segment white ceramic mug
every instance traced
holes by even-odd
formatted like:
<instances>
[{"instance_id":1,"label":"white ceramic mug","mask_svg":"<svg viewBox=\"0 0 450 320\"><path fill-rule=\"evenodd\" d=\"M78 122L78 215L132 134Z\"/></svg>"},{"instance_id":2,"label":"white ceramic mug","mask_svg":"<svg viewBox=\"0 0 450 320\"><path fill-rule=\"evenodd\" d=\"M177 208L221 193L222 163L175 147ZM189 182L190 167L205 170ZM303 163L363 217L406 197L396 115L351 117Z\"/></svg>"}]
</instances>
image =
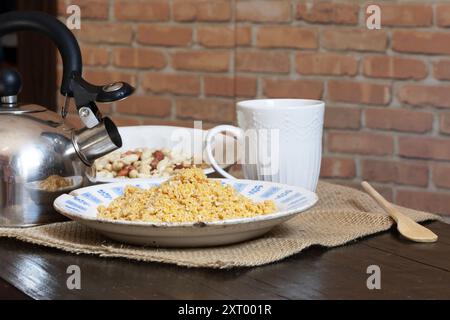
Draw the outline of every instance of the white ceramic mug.
<instances>
[{"instance_id":1,"label":"white ceramic mug","mask_svg":"<svg viewBox=\"0 0 450 320\"><path fill-rule=\"evenodd\" d=\"M246 179L278 182L302 187L311 191L315 191L319 177L322 151L322 140L324 111L325 105L323 101L300 99L258 99L238 102L236 107L238 127L227 125L220 125L209 130L206 139L206 152L209 161L216 171L227 178L235 178L220 167L213 155L213 139L218 133L225 132L232 133L238 140L239 159Z\"/></svg>"}]
</instances>

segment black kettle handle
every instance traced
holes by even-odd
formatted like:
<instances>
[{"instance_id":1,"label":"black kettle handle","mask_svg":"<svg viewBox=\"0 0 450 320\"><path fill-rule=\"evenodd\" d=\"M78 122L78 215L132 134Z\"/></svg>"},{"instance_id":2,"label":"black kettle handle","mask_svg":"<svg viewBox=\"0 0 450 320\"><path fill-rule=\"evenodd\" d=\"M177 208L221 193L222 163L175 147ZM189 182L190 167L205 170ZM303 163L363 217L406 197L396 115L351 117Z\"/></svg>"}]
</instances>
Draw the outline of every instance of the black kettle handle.
<instances>
[{"instance_id":1,"label":"black kettle handle","mask_svg":"<svg viewBox=\"0 0 450 320\"><path fill-rule=\"evenodd\" d=\"M73 96L71 81L73 74L82 74L82 59L80 49L77 40L70 30L61 22L51 15L42 12L34 11L13 11L0 14L0 37L6 34L15 32L28 30L40 32L48 36L56 45L61 55L63 64L63 76L60 90L62 95Z\"/></svg>"}]
</instances>

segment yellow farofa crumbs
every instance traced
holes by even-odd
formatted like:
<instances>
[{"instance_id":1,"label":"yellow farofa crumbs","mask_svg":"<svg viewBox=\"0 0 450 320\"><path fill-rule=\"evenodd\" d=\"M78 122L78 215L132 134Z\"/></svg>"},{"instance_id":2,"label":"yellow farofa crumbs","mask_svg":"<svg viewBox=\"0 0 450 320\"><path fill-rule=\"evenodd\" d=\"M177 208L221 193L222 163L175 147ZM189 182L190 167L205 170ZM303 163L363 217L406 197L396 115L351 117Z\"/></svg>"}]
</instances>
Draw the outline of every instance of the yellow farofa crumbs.
<instances>
[{"instance_id":1,"label":"yellow farofa crumbs","mask_svg":"<svg viewBox=\"0 0 450 320\"><path fill-rule=\"evenodd\" d=\"M116 220L162 222L204 222L237 218L243 218L272 213L276 210L275 203L270 200L257 203L240 194L231 185L223 185L218 181L208 179L200 168L182 169L169 180L156 187L149 189L143 189L132 186L126 186L123 195L113 200L108 207L98 206L98 217Z\"/></svg>"}]
</instances>

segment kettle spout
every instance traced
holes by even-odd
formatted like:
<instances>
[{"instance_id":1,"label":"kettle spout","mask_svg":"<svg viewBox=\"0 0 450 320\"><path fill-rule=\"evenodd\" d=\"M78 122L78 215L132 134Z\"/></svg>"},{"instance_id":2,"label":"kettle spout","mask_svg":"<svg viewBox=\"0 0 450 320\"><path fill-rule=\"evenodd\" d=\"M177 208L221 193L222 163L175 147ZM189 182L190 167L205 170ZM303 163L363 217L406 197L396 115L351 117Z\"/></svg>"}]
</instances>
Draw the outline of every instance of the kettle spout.
<instances>
[{"instance_id":1,"label":"kettle spout","mask_svg":"<svg viewBox=\"0 0 450 320\"><path fill-rule=\"evenodd\" d=\"M110 118L106 117L99 124L91 128L84 128L74 131L72 135L72 144L79 158L88 166L92 166L95 160L121 147L122 145L122 139L116 126Z\"/></svg>"}]
</instances>

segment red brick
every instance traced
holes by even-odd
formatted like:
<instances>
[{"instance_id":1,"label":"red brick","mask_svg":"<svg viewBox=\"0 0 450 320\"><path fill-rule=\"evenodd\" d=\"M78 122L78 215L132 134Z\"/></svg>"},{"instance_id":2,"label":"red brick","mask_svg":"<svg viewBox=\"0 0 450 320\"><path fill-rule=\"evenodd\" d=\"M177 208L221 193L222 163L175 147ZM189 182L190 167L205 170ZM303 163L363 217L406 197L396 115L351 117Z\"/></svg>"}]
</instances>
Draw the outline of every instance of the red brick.
<instances>
[{"instance_id":1,"label":"red brick","mask_svg":"<svg viewBox=\"0 0 450 320\"><path fill-rule=\"evenodd\" d=\"M57 0L56 3L57 11L57 15L60 16L65 16L66 14L66 10L68 5L67 4L65 0Z\"/></svg>"},{"instance_id":2,"label":"red brick","mask_svg":"<svg viewBox=\"0 0 450 320\"><path fill-rule=\"evenodd\" d=\"M256 96L257 88L257 82L256 78L240 76L236 76L235 79L235 95L238 97L252 97Z\"/></svg>"},{"instance_id":3,"label":"red brick","mask_svg":"<svg viewBox=\"0 0 450 320\"><path fill-rule=\"evenodd\" d=\"M149 90L156 93L165 93L167 92L176 94L191 95L195 95L199 94L200 90L200 81L199 77L194 75L176 74L152 73L148 73L144 75L141 85L144 89Z\"/></svg>"},{"instance_id":4,"label":"red brick","mask_svg":"<svg viewBox=\"0 0 450 320\"><path fill-rule=\"evenodd\" d=\"M146 117L141 119L143 125L148 125L169 126L186 127L190 128L194 128L194 121L196 120L179 120L181 119L175 120L156 118L152 118ZM217 123L212 124L212 123L202 121L202 128L205 130L209 129L215 126L217 126Z\"/></svg>"},{"instance_id":5,"label":"red brick","mask_svg":"<svg viewBox=\"0 0 450 320\"><path fill-rule=\"evenodd\" d=\"M230 51L180 51L176 52L172 55L172 65L175 69L180 70L208 71L213 72L224 72L228 71L230 62Z\"/></svg>"},{"instance_id":6,"label":"red brick","mask_svg":"<svg viewBox=\"0 0 450 320\"><path fill-rule=\"evenodd\" d=\"M325 128L346 129L359 129L360 127L361 110L359 108L343 107L328 107L328 105L325 109L325 113L324 124Z\"/></svg>"},{"instance_id":7,"label":"red brick","mask_svg":"<svg viewBox=\"0 0 450 320\"><path fill-rule=\"evenodd\" d=\"M433 182L435 186L445 188L450 188L450 164L435 163L432 168L432 172Z\"/></svg>"},{"instance_id":8,"label":"red brick","mask_svg":"<svg viewBox=\"0 0 450 320\"><path fill-rule=\"evenodd\" d=\"M285 52L263 51L249 51L237 51L235 59L235 67L237 71L257 72L268 73L289 73L290 67L289 54Z\"/></svg>"},{"instance_id":9,"label":"red brick","mask_svg":"<svg viewBox=\"0 0 450 320\"><path fill-rule=\"evenodd\" d=\"M232 10L230 1L214 0L175 0L173 4L173 12L174 20L182 22L203 21L230 21L232 14Z\"/></svg>"},{"instance_id":10,"label":"red brick","mask_svg":"<svg viewBox=\"0 0 450 320\"><path fill-rule=\"evenodd\" d=\"M444 113L446 114L441 114L439 118L440 126L440 132L446 134L450 134L450 113Z\"/></svg>"},{"instance_id":11,"label":"red brick","mask_svg":"<svg viewBox=\"0 0 450 320\"><path fill-rule=\"evenodd\" d=\"M59 12L66 17L70 15L65 11L69 5L78 5L80 8L82 19L86 18L93 19L107 19L109 15L109 0L71 0L68 4L63 6ZM82 25L83 27L83 22Z\"/></svg>"},{"instance_id":12,"label":"red brick","mask_svg":"<svg viewBox=\"0 0 450 320\"><path fill-rule=\"evenodd\" d=\"M435 11L436 11L436 22L438 26L443 27L450 27L450 5L446 4L437 4Z\"/></svg>"},{"instance_id":13,"label":"red brick","mask_svg":"<svg viewBox=\"0 0 450 320\"><path fill-rule=\"evenodd\" d=\"M450 212L449 203L450 205L450 194L441 192L433 192L421 191L405 190L399 189L397 191L396 200L397 204L407 207L428 212L440 214L449 214Z\"/></svg>"},{"instance_id":14,"label":"red brick","mask_svg":"<svg viewBox=\"0 0 450 320\"><path fill-rule=\"evenodd\" d=\"M225 26L200 26L197 30L197 39L198 43L205 47L225 47L229 48L234 47L235 43L235 31L233 27Z\"/></svg>"},{"instance_id":15,"label":"red brick","mask_svg":"<svg viewBox=\"0 0 450 320\"><path fill-rule=\"evenodd\" d=\"M361 132L356 135L352 132L328 132L327 145L329 151L334 152L353 153L357 154L378 155L392 155L394 145L393 136L387 135Z\"/></svg>"},{"instance_id":16,"label":"red brick","mask_svg":"<svg viewBox=\"0 0 450 320\"><path fill-rule=\"evenodd\" d=\"M291 17L291 4L289 0L249 0L247 1L238 1L236 4L236 18L238 21L253 22L285 22L290 21Z\"/></svg>"},{"instance_id":17,"label":"red brick","mask_svg":"<svg viewBox=\"0 0 450 320\"><path fill-rule=\"evenodd\" d=\"M95 22L83 22L80 30L74 30L75 35L79 41L98 44L98 43L119 44L129 44L132 42L133 34L133 30L130 24L117 23Z\"/></svg>"},{"instance_id":18,"label":"red brick","mask_svg":"<svg viewBox=\"0 0 450 320\"><path fill-rule=\"evenodd\" d=\"M432 130L433 124L433 114L428 112L423 112L403 109L370 108L365 110L365 123L368 128L376 129L393 130L407 132L411 132L424 133Z\"/></svg>"},{"instance_id":19,"label":"red brick","mask_svg":"<svg viewBox=\"0 0 450 320\"><path fill-rule=\"evenodd\" d=\"M323 178L343 178L345 179L350 178L354 178L356 174L356 165L354 160L349 158L324 157L322 159L320 175Z\"/></svg>"},{"instance_id":20,"label":"red brick","mask_svg":"<svg viewBox=\"0 0 450 320\"><path fill-rule=\"evenodd\" d=\"M129 83L134 86L136 85L136 76L134 73L116 72L118 71L104 70L105 69L100 70L84 69L83 72L83 77L88 81L94 84L101 85L109 84L109 83L117 81L124 81Z\"/></svg>"},{"instance_id":21,"label":"red brick","mask_svg":"<svg viewBox=\"0 0 450 320\"><path fill-rule=\"evenodd\" d=\"M426 77L428 73L426 64L422 61L417 59L391 56L369 56L364 58L363 69L364 75L368 77L381 78L408 79L422 79Z\"/></svg>"},{"instance_id":22,"label":"red brick","mask_svg":"<svg viewBox=\"0 0 450 320\"><path fill-rule=\"evenodd\" d=\"M172 26L164 25L139 25L138 29L137 38L138 42L145 44L167 46L188 46L192 41L192 29L189 27Z\"/></svg>"},{"instance_id":23,"label":"red brick","mask_svg":"<svg viewBox=\"0 0 450 320\"><path fill-rule=\"evenodd\" d=\"M292 98L315 99L321 99L323 92L323 84L321 81L313 80L300 80L278 79L264 79L264 95L270 98Z\"/></svg>"},{"instance_id":24,"label":"red brick","mask_svg":"<svg viewBox=\"0 0 450 320\"><path fill-rule=\"evenodd\" d=\"M399 155L405 157L426 159L445 160L450 160L450 140L445 138L438 138L422 136L401 136L398 141L399 151Z\"/></svg>"},{"instance_id":25,"label":"red brick","mask_svg":"<svg viewBox=\"0 0 450 320\"><path fill-rule=\"evenodd\" d=\"M111 118L117 126L133 126L140 125L141 123L140 119L126 116L116 115L112 115Z\"/></svg>"},{"instance_id":26,"label":"red brick","mask_svg":"<svg viewBox=\"0 0 450 320\"><path fill-rule=\"evenodd\" d=\"M206 99L188 98L180 98L176 100L176 114L178 118L187 119L198 119L204 121L208 121L222 123L232 123L235 119L235 109L233 100Z\"/></svg>"},{"instance_id":27,"label":"red brick","mask_svg":"<svg viewBox=\"0 0 450 320\"><path fill-rule=\"evenodd\" d=\"M170 15L170 11L169 2L165 0L115 0L114 12L116 19L121 20L146 21L165 21L169 20Z\"/></svg>"},{"instance_id":28,"label":"red brick","mask_svg":"<svg viewBox=\"0 0 450 320\"><path fill-rule=\"evenodd\" d=\"M150 68L161 69L166 66L166 60L164 54L160 51L152 49L142 48L125 47L123 48L113 48L113 57L114 65L119 67L136 68L143 68L145 69Z\"/></svg>"},{"instance_id":29,"label":"red brick","mask_svg":"<svg viewBox=\"0 0 450 320\"><path fill-rule=\"evenodd\" d=\"M235 77L215 76L204 76L204 89L205 95L210 96L217 96L232 97L236 96L241 97L253 97L256 95L257 83L256 78L240 76Z\"/></svg>"},{"instance_id":30,"label":"red brick","mask_svg":"<svg viewBox=\"0 0 450 320\"><path fill-rule=\"evenodd\" d=\"M317 30L311 29L305 29L304 27L294 26L262 26L258 29L256 41L258 46L264 48L293 48L314 49L318 47L318 34Z\"/></svg>"},{"instance_id":31,"label":"red brick","mask_svg":"<svg viewBox=\"0 0 450 320\"><path fill-rule=\"evenodd\" d=\"M123 101L117 104L116 110L118 113L134 115L140 115L160 117L165 117L170 115L171 111L171 102L169 98L163 97L141 96L136 96L134 95Z\"/></svg>"},{"instance_id":32,"label":"red brick","mask_svg":"<svg viewBox=\"0 0 450 320\"><path fill-rule=\"evenodd\" d=\"M394 199L393 188L380 184L374 183L372 185L386 200L390 202L394 202ZM365 192L360 185L359 186L360 190Z\"/></svg>"},{"instance_id":33,"label":"red brick","mask_svg":"<svg viewBox=\"0 0 450 320\"><path fill-rule=\"evenodd\" d=\"M433 10L431 5L421 4L415 3L417 4L400 3L402 4L380 4L381 12L381 25L384 26L406 26L404 27L413 26L420 27L431 26L433 22Z\"/></svg>"},{"instance_id":34,"label":"red brick","mask_svg":"<svg viewBox=\"0 0 450 320\"><path fill-rule=\"evenodd\" d=\"M296 12L296 19L303 20L312 23L320 23L341 24L354 25L358 23L358 18L359 8L358 4L350 3L333 3L333 1L318 1L314 2L308 1L302 1L297 5Z\"/></svg>"},{"instance_id":35,"label":"red brick","mask_svg":"<svg viewBox=\"0 0 450 320\"><path fill-rule=\"evenodd\" d=\"M241 26L243 27L236 27L236 33L235 35L236 45L241 46L246 46L251 45L252 39L252 31L251 27L245 26Z\"/></svg>"},{"instance_id":36,"label":"red brick","mask_svg":"<svg viewBox=\"0 0 450 320\"><path fill-rule=\"evenodd\" d=\"M108 65L109 61L109 52L107 48L105 48L97 46L93 46L83 45L81 48L83 63L84 65L99 66L103 66Z\"/></svg>"},{"instance_id":37,"label":"red brick","mask_svg":"<svg viewBox=\"0 0 450 320\"><path fill-rule=\"evenodd\" d=\"M357 74L358 68L358 60L353 57L346 55L327 53L297 53L296 58L296 69L298 73L305 75L348 75L352 76Z\"/></svg>"},{"instance_id":38,"label":"red brick","mask_svg":"<svg viewBox=\"0 0 450 320\"><path fill-rule=\"evenodd\" d=\"M382 184L376 183L371 183L372 186L387 200L392 202L393 200L393 192L392 188ZM357 182L350 180L343 180L345 181L340 180L336 182L337 184L352 188L360 191L365 192L360 183L361 182Z\"/></svg>"},{"instance_id":39,"label":"red brick","mask_svg":"<svg viewBox=\"0 0 450 320\"><path fill-rule=\"evenodd\" d=\"M450 54L450 33L442 32L437 32L405 30L397 30L393 32L392 41L392 46L393 50L400 52L434 54Z\"/></svg>"},{"instance_id":40,"label":"red brick","mask_svg":"<svg viewBox=\"0 0 450 320\"><path fill-rule=\"evenodd\" d=\"M327 49L334 50L342 50L346 51L350 50L361 51L382 51L384 52L387 46L387 35L385 31L381 30L351 29L345 28L328 28L322 31L322 46Z\"/></svg>"},{"instance_id":41,"label":"red brick","mask_svg":"<svg viewBox=\"0 0 450 320\"><path fill-rule=\"evenodd\" d=\"M369 181L374 181L387 183L392 182L399 184L411 185L424 187L428 185L428 166L423 164L413 163L402 161L376 160L366 159L361 161L362 174L362 179Z\"/></svg>"},{"instance_id":42,"label":"red brick","mask_svg":"<svg viewBox=\"0 0 450 320\"><path fill-rule=\"evenodd\" d=\"M389 104L391 98L390 93L390 87L386 85L371 83L353 81L335 80L330 80L328 83L328 95L330 100L334 101L354 103L385 105Z\"/></svg>"},{"instance_id":43,"label":"red brick","mask_svg":"<svg viewBox=\"0 0 450 320\"><path fill-rule=\"evenodd\" d=\"M441 61L434 62L433 65L433 73L435 78L439 80L450 80L450 60L439 60Z\"/></svg>"},{"instance_id":44,"label":"red brick","mask_svg":"<svg viewBox=\"0 0 450 320\"><path fill-rule=\"evenodd\" d=\"M434 85L407 84L409 85L403 85L399 90L397 95L399 100L404 103L417 106L428 106L443 107L450 108L450 86Z\"/></svg>"}]
</instances>

